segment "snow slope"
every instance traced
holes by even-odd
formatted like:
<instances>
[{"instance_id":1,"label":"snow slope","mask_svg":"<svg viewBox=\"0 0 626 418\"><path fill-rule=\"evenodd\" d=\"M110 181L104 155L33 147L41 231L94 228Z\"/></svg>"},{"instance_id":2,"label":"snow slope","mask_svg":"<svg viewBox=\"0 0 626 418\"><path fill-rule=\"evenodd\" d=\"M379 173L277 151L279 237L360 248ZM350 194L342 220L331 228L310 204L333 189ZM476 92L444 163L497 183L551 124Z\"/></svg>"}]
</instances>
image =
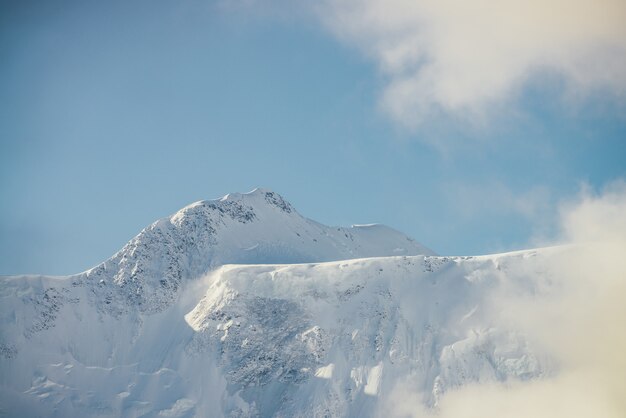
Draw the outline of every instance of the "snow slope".
<instances>
[{"instance_id":1,"label":"snow slope","mask_svg":"<svg viewBox=\"0 0 626 418\"><path fill-rule=\"evenodd\" d=\"M428 251L399 233L384 227L329 228L302 217L277 194L263 189L244 195L230 195L218 201L198 202L147 228L107 262L83 274L59 278L40 276L4 277L0 283L0 416L103 416L154 417L379 416L396 385L411 386L427 407L435 407L443 392L471 382L536 379L551 371L551 365L518 330L499 327L489 309L489 301L504 283L521 295L541 292L550 282L549 260L556 248L480 257L441 257L430 255L392 255L399 253L418 254ZM326 259L339 261L297 264L258 264L262 262L318 261ZM218 265L227 262L255 262L251 265Z\"/></svg>"}]
</instances>

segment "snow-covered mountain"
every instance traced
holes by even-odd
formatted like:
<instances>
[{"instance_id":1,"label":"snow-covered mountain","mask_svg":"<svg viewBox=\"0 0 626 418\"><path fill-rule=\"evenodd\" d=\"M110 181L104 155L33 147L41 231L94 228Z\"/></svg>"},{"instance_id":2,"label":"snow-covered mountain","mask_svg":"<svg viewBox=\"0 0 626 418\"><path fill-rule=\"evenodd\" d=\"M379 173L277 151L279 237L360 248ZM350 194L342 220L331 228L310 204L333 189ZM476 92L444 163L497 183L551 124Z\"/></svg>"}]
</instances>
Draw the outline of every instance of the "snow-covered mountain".
<instances>
[{"instance_id":1,"label":"snow-covered mountain","mask_svg":"<svg viewBox=\"0 0 626 418\"><path fill-rule=\"evenodd\" d=\"M524 294L538 292L551 278L546 262L555 250L537 250L482 257L440 257L397 231L378 225L331 228L302 217L277 193L259 189L247 194L230 194L219 200L197 202L149 226L110 259L85 273L66 277L25 276L1 278L0 287L0 416L169 416L184 417L349 416L358 417L383 415L381 409L397 385L412 386L426 407L435 407L442 393L470 382L535 379L550 371L550 364L518 330L497 327L487 303L502 282Z\"/></svg>"}]
</instances>

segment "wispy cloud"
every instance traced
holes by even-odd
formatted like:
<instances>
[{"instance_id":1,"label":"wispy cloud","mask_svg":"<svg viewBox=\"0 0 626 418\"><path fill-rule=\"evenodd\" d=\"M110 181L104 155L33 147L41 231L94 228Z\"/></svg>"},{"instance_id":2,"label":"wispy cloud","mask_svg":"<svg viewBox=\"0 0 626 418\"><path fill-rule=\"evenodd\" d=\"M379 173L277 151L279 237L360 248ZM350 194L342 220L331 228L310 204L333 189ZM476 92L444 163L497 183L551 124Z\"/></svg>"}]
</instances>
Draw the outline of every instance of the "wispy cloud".
<instances>
[{"instance_id":1,"label":"wispy cloud","mask_svg":"<svg viewBox=\"0 0 626 418\"><path fill-rule=\"evenodd\" d=\"M359 48L376 62L387 80L381 100L382 108L403 126L417 127L427 119L438 115L487 120L494 111L515 100L524 85L535 75L547 74L558 75L565 85L564 94L579 96L601 88L622 96L626 89L626 2L619 0L530 0L522 2L513 0L476 0L463 2L451 0L324 0L317 8L317 14L327 27L340 39Z\"/></svg>"},{"instance_id":2,"label":"wispy cloud","mask_svg":"<svg viewBox=\"0 0 626 418\"><path fill-rule=\"evenodd\" d=\"M520 216L529 220L546 219L550 216L553 209L552 194L546 186L536 186L521 192L516 192L499 180L492 180L485 183L452 182L445 185L445 193L450 207L454 209L455 213L465 219L469 219L481 216L495 214L510 214Z\"/></svg>"}]
</instances>

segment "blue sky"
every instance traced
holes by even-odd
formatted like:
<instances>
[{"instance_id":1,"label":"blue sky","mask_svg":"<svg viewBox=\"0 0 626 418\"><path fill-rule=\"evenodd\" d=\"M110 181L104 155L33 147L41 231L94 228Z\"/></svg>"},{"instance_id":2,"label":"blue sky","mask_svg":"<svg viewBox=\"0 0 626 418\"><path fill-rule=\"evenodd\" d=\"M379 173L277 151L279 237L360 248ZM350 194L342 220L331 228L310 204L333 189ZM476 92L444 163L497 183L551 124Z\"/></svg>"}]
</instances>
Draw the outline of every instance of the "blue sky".
<instances>
[{"instance_id":1,"label":"blue sky","mask_svg":"<svg viewBox=\"0 0 626 418\"><path fill-rule=\"evenodd\" d=\"M581 70L574 66L587 52L569 49L563 61L547 62L546 69L510 78L520 61L500 62L497 54L466 62L468 68L492 68L489 78L445 79L450 50L432 49L415 63L413 58L389 59L403 44L371 49L370 45L388 45L386 33L397 26L391 14L373 26L356 25L361 15L332 7L312 10L296 2L293 7L280 2L134 1L3 2L0 18L0 274L36 273L67 274L82 271L108 258L146 225L192 202L261 186L273 189L292 202L302 214L327 224L382 223L395 227L442 254L476 254L525 248L555 234L554 218L561 203L575 198L584 184L596 190L626 175L626 125L624 76L619 75L623 44L583 27L578 33L613 47L611 55L595 57L605 70L600 84L597 69ZM424 76L430 58L443 75ZM535 45L531 41L514 39L513 45ZM365 1L362 9L375 8L375 0ZM526 55L528 63L547 51ZM426 36L435 44L445 36Z\"/></svg>"}]
</instances>

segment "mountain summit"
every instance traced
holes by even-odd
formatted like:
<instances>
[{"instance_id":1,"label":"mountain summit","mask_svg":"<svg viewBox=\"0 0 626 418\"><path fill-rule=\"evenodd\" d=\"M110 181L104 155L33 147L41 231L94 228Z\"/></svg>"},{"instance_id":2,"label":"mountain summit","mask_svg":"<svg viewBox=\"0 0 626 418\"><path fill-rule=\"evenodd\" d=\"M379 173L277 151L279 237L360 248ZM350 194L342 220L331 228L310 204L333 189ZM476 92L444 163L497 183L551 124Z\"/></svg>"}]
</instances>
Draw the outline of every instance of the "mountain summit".
<instances>
[{"instance_id":1,"label":"mountain summit","mask_svg":"<svg viewBox=\"0 0 626 418\"><path fill-rule=\"evenodd\" d=\"M131 307L137 307L143 312L158 312L173 302L183 281L196 278L222 264L278 264L317 262L391 255L433 255L432 251L399 232L383 225L354 226L347 228L326 226L301 216L292 205L276 192L259 188L247 193L231 193L219 199L195 202L168 217L158 220L143 230L110 259L86 273L81 279L89 285L97 284L93 291L103 296L95 301L109 312L118 313Z\"/></svg>"}]
</instances>

